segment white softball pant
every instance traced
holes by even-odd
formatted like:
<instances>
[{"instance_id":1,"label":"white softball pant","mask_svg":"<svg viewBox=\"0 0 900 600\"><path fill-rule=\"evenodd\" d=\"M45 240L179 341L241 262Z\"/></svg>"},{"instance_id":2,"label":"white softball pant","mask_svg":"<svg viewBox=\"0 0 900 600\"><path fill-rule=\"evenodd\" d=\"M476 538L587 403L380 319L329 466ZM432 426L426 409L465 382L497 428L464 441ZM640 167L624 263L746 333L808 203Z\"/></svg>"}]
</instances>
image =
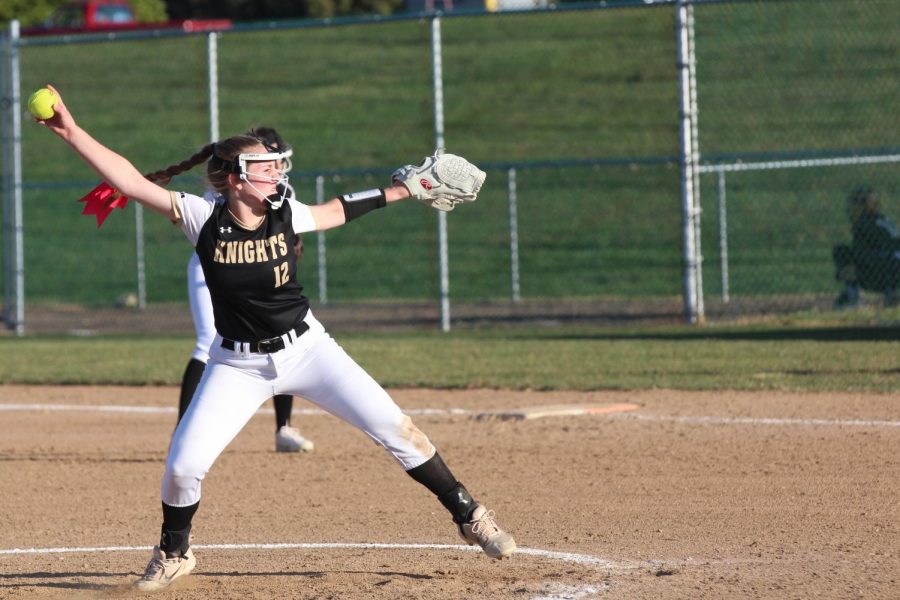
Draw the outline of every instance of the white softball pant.
<instances>
[{"instance_id":1,"label":"white softball pant","mask_svg":"<svg viewBox=\"0 0 900 600\"><path fill-rule=\"evenodd\" d=\"M201 482L217 458L267 399L277 394L289 394L305 398L326 411L359 429L388 451L406 471L421 465L435 455L435 449L428 439L399 408L385 390L354 361L325 331L310 312L306 319L310 329L295 341L292 334L285 349L269 355L227 350L221 347L221 337L217 336L210 350L210 358L196 392L171 441L161 492L161 500L169 506L189 506L198 502L201 495Z\"/></svg>"}]
</instances>

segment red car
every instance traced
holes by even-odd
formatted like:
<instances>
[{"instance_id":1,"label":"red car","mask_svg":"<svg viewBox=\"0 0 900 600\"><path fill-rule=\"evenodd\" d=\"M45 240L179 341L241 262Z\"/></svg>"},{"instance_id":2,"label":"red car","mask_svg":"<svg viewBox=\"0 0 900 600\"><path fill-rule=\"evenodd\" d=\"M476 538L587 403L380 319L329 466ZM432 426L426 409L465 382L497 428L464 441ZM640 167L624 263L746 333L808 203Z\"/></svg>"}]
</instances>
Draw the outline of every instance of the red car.
<instances>
[{"instance_id":1,"label":"red car","mask_svg":"<svg viewBox=\"0 0 900 600\"><path fill-rule=\"evenodd\" d=\"M127 0L83 0L70 2L61 6L45 21L40 25L21 29L22 36L45 35L55 35L161 29L179 29L183 31L215 31L228 29L233 25L230 19L218 19L148 22L137 22L132 7Z\"/></svg>"}]
</instances>

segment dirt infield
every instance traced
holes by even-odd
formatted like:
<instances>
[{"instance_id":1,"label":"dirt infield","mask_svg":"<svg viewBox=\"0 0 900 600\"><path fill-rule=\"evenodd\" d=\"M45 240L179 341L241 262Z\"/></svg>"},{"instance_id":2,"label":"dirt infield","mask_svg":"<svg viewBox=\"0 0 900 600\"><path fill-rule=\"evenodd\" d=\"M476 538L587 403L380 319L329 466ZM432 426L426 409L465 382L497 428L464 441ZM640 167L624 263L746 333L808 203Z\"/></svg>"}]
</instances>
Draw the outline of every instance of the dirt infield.
<instances>
[{"instance_id":1,"label":"dirt infield","mask_svg":"<svg viewBox=\"0 0 900 600\"><path fill-rule=\"evenodd\" d=\"M897 598L900 575L900 403L896 396L852 394L629 392L575 393L391 390L395 398L433 440L452 469L514 535L522 550L509 561L494 562L462 545L442 507L363 435L332 417L313 412L294 419L318 446L312 455L274 454L272 416L267 404L219 459L204 483L204 497L193 528L198 570L160 598L520 599L609 598ZM178 394L175 388L0 387L0 598L132 598L129 585L143 569L159 530L159 484ZM634 403L641 408L631 412L518 420L472 418L481 411L544 405ZM294 410L314 408L299 400Z\"/></svg>"}]
</instances>

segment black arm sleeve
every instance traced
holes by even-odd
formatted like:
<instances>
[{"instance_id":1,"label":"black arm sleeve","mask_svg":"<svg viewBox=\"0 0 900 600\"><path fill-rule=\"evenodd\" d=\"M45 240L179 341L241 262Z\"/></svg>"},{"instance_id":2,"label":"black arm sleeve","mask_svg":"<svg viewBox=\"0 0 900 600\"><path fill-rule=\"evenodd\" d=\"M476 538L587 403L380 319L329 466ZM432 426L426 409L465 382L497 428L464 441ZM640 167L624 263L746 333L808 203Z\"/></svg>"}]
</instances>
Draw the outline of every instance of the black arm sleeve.
<instances>
[{"instance_id":1,"label":"black arm sleeve","mask_svg":"<svg viewBox=\"0 0 900 600\"><path fill-rule=\"evenodd\" d=\"M340 196L338 197L343 207L346 222L356 219L369 212L386 206L386 197L383 189L374 189Z\"/></svg>"}]
</instances>

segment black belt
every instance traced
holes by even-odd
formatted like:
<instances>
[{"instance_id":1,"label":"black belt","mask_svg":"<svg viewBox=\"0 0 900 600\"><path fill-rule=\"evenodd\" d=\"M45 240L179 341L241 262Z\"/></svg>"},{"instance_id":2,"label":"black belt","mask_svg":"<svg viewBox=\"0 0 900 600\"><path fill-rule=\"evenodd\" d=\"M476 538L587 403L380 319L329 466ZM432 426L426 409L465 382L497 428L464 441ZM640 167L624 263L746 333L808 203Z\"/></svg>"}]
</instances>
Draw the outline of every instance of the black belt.
<instances>
[{"instance_id":1,"label":"black belt","mask_svg":"<svg viewBox=\"0 0 900 600\"><path fill-rule=\"evenodd\" d=\"M284 335L289 335L292 331L298 339L302 335L310 328L306 322L301 322L298 326L282 336L275 337L254 342L241 342L229 339L223 338L220 346L230 351L240 350L244 344L249 344L249 352L254 353L265 353L265 354L277 352L285 348Z\"/></svg>"}]
</instances>

